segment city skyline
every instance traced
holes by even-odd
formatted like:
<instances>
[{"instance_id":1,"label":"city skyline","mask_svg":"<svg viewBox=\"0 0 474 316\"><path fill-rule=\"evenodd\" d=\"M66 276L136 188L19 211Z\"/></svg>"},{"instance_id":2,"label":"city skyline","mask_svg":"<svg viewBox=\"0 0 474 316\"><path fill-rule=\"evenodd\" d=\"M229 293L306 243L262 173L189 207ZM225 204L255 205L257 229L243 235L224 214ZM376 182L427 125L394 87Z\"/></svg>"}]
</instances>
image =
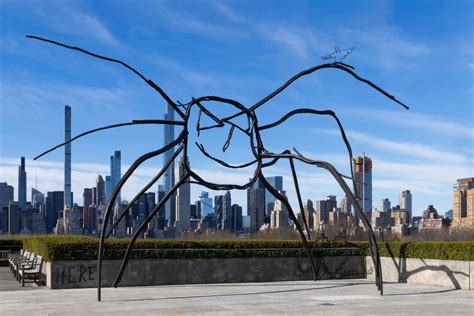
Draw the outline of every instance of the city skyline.
<instances>
[{"instance_id":1,"label":"city skyline","mask_svg":"<svg viewBox=\"0 0 474 316\"><path fill-rule=\"evenodd\" d=\"M308 4L297 9L298 19L288 16L275 22L274 17L296 8L286 3L272 13L266 12L258 19L248 5L236 3L205 3L197 8L194 4L161 2L153 12L144 12L130 3L123 2L107 16L91 3L67 2L39 10L33 3L32 19L23 16L25 2L4 3L6 27L0 35L4 44L0 48L3 68L1 85L2 103L0 154L0 181L16 184L18 157L26 156L29 188L37 175L39 188L42 192L63 190L63 164L61 151L34 163L29 159L48 147L62 141L63 120L62 109L66 103L74 109L72 135L105 124L137 118L162 118L167 105L158 102L155 95L120 69L74 54L29 42L23 36L33 30L58 37L66 42L97 50L107 55L124 59L148 74L167 89L174 98L187 103L189 96L205 94L226 95L250 104L301 68L323 62L319 59L338 45L357 48L346 60L366 77L382 84L413 107L410 111L399 110L359 85L329 71L301 82L290 92L279 97L271 107L261 110L259 116L269 121L296 106L334 109L345 125L355 154L367 153L373 160L373 201L375 206L383 197L395 202L400 192L409 188L413 194L413 215L420 215L429 203L442 212L452 208L452 186L458 178L470 177L473 173L472 61L470 51L469 15L463 11L463 3L439 2L437 6L426 8L432 18L417 26L418 34L406 32L416 23L398 12L406 9L406 4L369 2L341 9L329 4ZM115 150L122 150L122 168L127 168L138 153L155 148L164 138L162 128L139 127L108 132L73 143L72 190L77 198L82 195L82 188L90 187L98 174L108 174L107 156ZM331 122L314 118L292 120L266 140L275 151L293 146L315 158L331 161L347 175L349 170L342 144L331 145L338 137ZM342 197L335 183L326 174L298 165L303 196L316 200L332 194ZM158 159L139 170L122 192L129 199L163 163ZM245 174L209 169L205 161L195 160L190 163L204 174L214 174L225 179L246 178ZM345 19L352 32L334 30L324 16ZM193 11L207 16L206 10L212 13L208 20L178 19L187 22L177 25L170 17L185 17ZM73 32L57 27L61 18L87 27ZM119 18L120 12L139 12L144 21ZM233 201L246 206L246 192L232 192ZM190 33L204 44L198 50L186 42ZM281 171L285 166L277 166L269 176L281 175L288 181L292 176ZM191 201L197 200L202 187L192 186ZM308 137L289 139L292 129L304 133ZM294 192L287 187L287 196L297 210ZM264 22L272 21L272 32L262 26L260 19ZM457 20L453 23L448 12L456 12ZM363 12L360 21L353 12Z\"/></svg>"}]
</instances>

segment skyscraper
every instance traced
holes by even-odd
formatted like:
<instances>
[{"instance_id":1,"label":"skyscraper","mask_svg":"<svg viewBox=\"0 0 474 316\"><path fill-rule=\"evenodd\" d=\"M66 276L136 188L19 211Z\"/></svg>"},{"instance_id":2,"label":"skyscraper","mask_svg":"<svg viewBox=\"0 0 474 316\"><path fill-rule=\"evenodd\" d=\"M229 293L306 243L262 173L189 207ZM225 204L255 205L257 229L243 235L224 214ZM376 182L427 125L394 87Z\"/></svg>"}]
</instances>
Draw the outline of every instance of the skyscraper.
<instances>
[{"instance_id":1,"label":"skyscraper","mask_svg":"<svg viewBox=\"0 0 474 316\"><path fill-rule=\"evenodd\" d=\"M372 204L372 162L371 158L364 156L358 156L354 158L355 171L356 193L359 204L369 220L371 218ZM355 215L357 216L357 212Z\"/></svg>"},{"instance_id":2,"label":"skyscraper","mask_svg":"<svg viewBox=\"0 0 474 316\"><path fill-rule=\"evenodd\" d=\"M399 199L400 208L406 210L406 211L408 214L408 223L412 223L412 195L410 191L411 190L405 190L400 193L400 201Z\"/></svg>"},{"instance_id":3,"label":"skyscraper","mask_svg":"<svg viewBox=\"0 0 474 316\"><path fill-rule=\"evenodd\" d=\"M306 219L307 224L309 229L314 229L314 210L313 203L310 199L306 199L308 200L304 202L304 211Z\"/></svg>"},{"instance_id":4,"label":"skyscraper","mask_svg":"<svg viewBox=\"0 0 474 316\"><path fill-rule=\"evenodd\" d=\"M83 195L83 207L89 207L93 202L93 189L91 188L84 188Z\"/></svg>"},{"instance_id":5,"label":"skyscraper","mask_svg":"<svg viewBox=\"0 0 474 316\"><path fill-rule=\"evenodd\" d=\"M239 232L243 230L242 221L242 207L237 204L233 204L231 208L232 208L232 211L233 225L231 229L234 232Z\"/></svg>"},{"instance_id":6,"label":"skyscraper","mask_svg":"<svg viewBox=\"0 0 474 316\"><path fill-rule=\"evenodd\" d=\"M13 201L14 197L14 187L5 182L1 182L0 185L0 211L3 207L7 207L9 204L9 202Z\"/></svg>"},{"instance_id":7,"label":"skyscraper","mask_svg":"<svg viewBox=\"0 0 474 316\"><path fill-rule=\"evenodd\" d=\"M165 216L168 221L168 226L174 225L175 219L176 196L174 193L165 205ZM169 192L175 184L174 163L172 163L167 169L164 174L164 178L163 183L165 192ZM170 143L174 140L174 125L164 124L164 147ZM164 116L164 120L174 120L174 111L172 107L168 103L166 112ZM164 165L172 158L174 151L174 146L167 151L163 155L163 163Z\"/></svg>"},{"instance_id":8,"label":"skyscraper","mask_svg":"<svg viewBox=\"0 0 474 316\"><path fill-rule=\"evenodd\" d=\"M343 196L345 197L341 199L340 204L341 212L345 213L349 215L353 214L352 213L352 205L347 196Z\"/></svg>"},{"instance_id":9,"label":"skyscraper","mask_svg":"<svg viewBox=\"0 0 474 316\"><path fill-rule=\"evenodd\" d=\"M176 218L175 227L178 232L190 230L190 182L185 182L178 188L176 198ZM185 164L190 162L185 162L182 155L179 159L179 179L185 174L186 170Z\"/></svg>"},{"instance_id":10,"label":"skyscraper","mask_svg":"<svg viewBox=\"0 0 474 316\"><path fill-rule=\"evenodd\" d=\"M107 201L108 202L112 194L113 188L112 181L112 177L108 175L106 175L105 178L105 201Z\"/></svg>"},{"instance_id":11,"label":"skyscraper","mask_svg":"<svg viewBox=\"0 0 474 316\"><path fill-rule=\"evenodd\" d=\"M71 208L73 203L72 199L71 190L71 143L65 144L64 172L64 208ZM65 143L71 139L71 107L67 105L65 107Z\"/></svg>"},{"instance_id":12,"label":"skyscraper","mask_svg":"<svg viewBox=\"0 0 474 316\"><path fill-rule=\"evenodd\" d=\"M325 200L321 200L315 201L314 227L315 230L318 229L320 224L324 223L328 223L329 219L329 212L330 212L335 208L337 208L337 203L336 196L329 195Z\"/></svg>"},{"instance_id":13,"label":"skyscraper","mask_svg":"<svg viewBox=\"0 0 474 316\"><path fill-rule=\"evenodd\" d=\"M279 191L283 191L283 177L281 176L274 176L272 177L266 177L266 179L271 186L276 190ZM266 211L265 216L268 217L270 216L271 208L272 206L268 204L275 203L276 199L271 193L269 190L265 189L265 203Z\"/></svg>"},{"instance_id":14,"label":"skyscraper","mask_svg":"<svg viewBox=\"0 0 474 316\"><path fill-rule=\"evenodd\" d=\"M45 214L45 218L46 228L48 233L52 232L54 227L55 227L58 219L60 215L64 208L64 191L54 191L52 192L47 192L46 201Z\"/></svg>"},{"instance_id":15,"label":"skyscraper","mask_svg":"<svg viewBox=\"0 0 474 316\"><path fill-rule=\"evenodd\" d=\"M110 169L111 185L112 185L111 189L110 194L111 195L113 191L117 185L120 180L121 176L121 151L119 151L115 150L114 155L110 157ZM121 196L120 192L119 192L114 202L115 203L120 203L121 201ZM111 197L109 196L106 198L110 198Z\"/></svg>"},{"instance_id":16,"label":"skyscraper","mask_svg":"<svg viewBox=\"0 0 474 316\"><path fill-rule=\"evenodd\" d=\"M25 167L25 157L21 157L21 163L19 167L18 180L19 181L18 188L18 196L19 208L22 210L26 210L27 182L27 175Z\"/></svg>"},{"instance_id":17,"label":"skyscraper","mask_svg":"<svg viewBox=\"0 0 474 316\"><path fill-rule=\"evenodd\" d=\"M104 205L106 204L105 195L105 183L101 175L97 176L96 185L95 195L96 193L95 200L96 205L98 208L101 204Z\"/></svg>"},{"instance_id":18,"label":"skyscraper","mask_svg":"<svg viewBox=\"0 0 474 316\"><path fill-rule=\"evenodd\" d=\"M380 203L380 211L382 212L386 212L390 210L391 208L391 203L389 199L388 198L384 198Z\"/></svg>"},{"instance_id":19,"label":"skyscraper","mask_svg":"<svg viewBox=\"0 0 474 316\"><path fill-rule=\"evenodd\" d=\"M210 214L214 211L212 200L213 199L209 197L209 193L205 191L201 191L201 195L199 197L201 204L201 217L203 218Z\"/></svg>"},{"instance_id":20,"label":"skyscraper","mask_svg":"<svg viewBox=\"0 0 474 316\"><path fill-rule=\"evenodd\" d=\"M289 218L288 211L287 207L279 200L275 200L273 209L271 213L270 226L273 229L285 227L287 227ZM281 194L286 200L287 198L285 191L279 191L280 195Z\"/></svg>"},{"instance_id":21,"label":"skyscraper","mask_svg":"<svg viewBox=\"0 0 474 316\"><path fill-rule=\"evenodd\" d=\"M14 202L10 202L9 204L8 211L8 233L11 235L19 234L20 230L20 214L19 203Z\"/></svg>"},{"instance_id":22,"label":"skyscraper","mask_svg":"<svg viewBox=\"0 0 474 316\"><path fill-rule=\"evenodd\" d=\"M166 225L165 211L165 207L161 207L157 214L157 229L162 230L163 230ZM163 199L166 193L164 190L164 189L163 185L158 185L157 200L158 204Z\"/></svg>"},{"instance_id":23,"label":"skyscraper","mask_svg":"<svg viewBox=\"0 0 474 316\"><path fill-rule=\"evenodd\" d=\"M34 208L40 208L40 205L44 205L45 201L45 197L43 193L38 190L34 188L31 188L31 203Z\"/></svg>"},{"instance_id":24,"label":"skyscraper","mask_svg":"<svg viewBox=\"0 0 474 316\"><path fill-rule=\"evenodd\" d=\"M257 232L264 223L265 211L266 207L265 206L265 189L257 187L247 189L247 212L250 217L250 232L252 233Z\"/></svg>"}]
</instances>

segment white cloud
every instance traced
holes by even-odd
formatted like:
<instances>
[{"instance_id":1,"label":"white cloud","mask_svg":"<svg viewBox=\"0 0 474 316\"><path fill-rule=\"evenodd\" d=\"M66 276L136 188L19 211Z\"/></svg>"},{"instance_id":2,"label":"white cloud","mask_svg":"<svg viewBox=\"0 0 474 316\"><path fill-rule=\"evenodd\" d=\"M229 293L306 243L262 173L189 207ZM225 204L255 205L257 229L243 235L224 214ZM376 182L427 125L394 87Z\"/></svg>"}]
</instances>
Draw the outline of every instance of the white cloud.
<instances>
[{"instance_id":1,"label":"white cloud","mask_svg":"<svg viewBox=\"0 0 474 316\"><path fill-rule=\"evenodd\" d=\"M349 138L365 144L365 145L374 147L404 155L407 157L413 157L425 159L433 161L444 161L452 163L463 163L467 162L466 157L460 154L440 150L423 144L406 142L396 142L370 135L370 134L352 131L348 131Z\"/></svg>"},{"instance_id":2,"label":"white cloud","mask_svg":"<svg viewBox=\"0 0 474 316\"><path fill-rule=\"evenodd\" d=\"M291 51L298 56L305 57L308 53L308 46L305 37L290 29L286 27L275 25L266 26L261 29L261 33L263 37L276 43L283 45L286 49Z\"/></svg>"}]
</instances>

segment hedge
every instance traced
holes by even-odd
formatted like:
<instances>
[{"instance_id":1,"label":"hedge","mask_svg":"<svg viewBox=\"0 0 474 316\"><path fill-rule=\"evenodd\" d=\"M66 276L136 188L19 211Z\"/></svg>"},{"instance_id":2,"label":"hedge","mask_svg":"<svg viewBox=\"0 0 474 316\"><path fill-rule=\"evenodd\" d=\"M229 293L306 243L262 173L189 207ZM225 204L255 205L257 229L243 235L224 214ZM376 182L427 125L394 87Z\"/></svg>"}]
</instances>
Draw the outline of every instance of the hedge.
<instances>
[{"instance_id":1,"label":"hedge","mask_svg":"<svg viewBox=\"0 0 474 316\"><path fill-rule=\"evenodd\" d=\"M0 250L11 250L13 251L18 250L22 248L23 244L24 237L3 237L1 238L0 239Z\"/></svg>"},{"instance_id":2,"label":"hedge","mask_svg":"<svg viewBox=\"0 0 474 316\"><path fill-rule=\"evenodd\" d=\"M189 258L228 258L237 257L241 258L256 257L291 257L306 256L306 252L302 247L301 241L263 240L218 240L198 241L176 240L137 240L131 255L131 259L152 259L165 258L170 259ZM82 236L36 236L23 239L24 248L42 256L48 261L59 260L97 260L98 246L99 242L97 238ZM399 242L379 243L380 255L383 257L452 260L474 261L474 241L468 242ZM340 256L369 255L368 242L355 242L351 243L337 242L318 242L311 244L314 255L319 256ZM128 240L117 240L106 240L104 259L121 259L128 244ZM7 241L0 239L0 246Z\"/></svg>"},{"instance_id":3,"label":"hedge","mask_svg":"<svg viewBox=\"0 0 474 316\"><path fill-rule=\"evenodd\" d=\"M137 240L130 259L163 259L225 258L274 257L292 257L307 256L300 241L258 240L186 241L182 240ZM78 260L93 260L97 259L99 240L91 237L46 236L28 238L24 242L24 248L41 256L47 261ZM340 242L320 242L312 244L313 254L320 256L352 256L357 255L366 256L366 243L351 244ZM105 246L104 259L122 259L129 240L107 240Z\"/></svg>"}]
</instances>

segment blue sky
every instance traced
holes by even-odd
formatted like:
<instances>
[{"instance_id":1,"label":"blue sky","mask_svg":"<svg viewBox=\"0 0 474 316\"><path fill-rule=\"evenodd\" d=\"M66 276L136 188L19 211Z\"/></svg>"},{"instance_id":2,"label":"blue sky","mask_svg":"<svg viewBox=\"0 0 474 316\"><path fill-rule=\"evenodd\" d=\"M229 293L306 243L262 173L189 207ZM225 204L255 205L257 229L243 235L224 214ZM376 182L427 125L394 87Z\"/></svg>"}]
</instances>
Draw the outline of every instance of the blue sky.
<instances>
[{"instance_id":1,"label":"blue sky","mask_svg":"<svg viewBox=\"0 0 474 316\"><path fill-rule=\"evenodd\" d=\"M299 71L321 63L321 56L331 52L335 46L357 48L345 61L354 66L359 74L373 81L412 107L407 111L342 72L327 69L300 80L257 111L260 124L275 121L289 111L298 108L333 109L339 116L346 129L355 154L365 154L373 158L373 205L377 208L381 199L387 197L396 205L400 191L410 189L413 194L414 215L420 214L429 203L443 213L452 207L452 186L457 178L474 176L474 110L473 5L470 1L138 1L1 1L0 66L0 180L17 186L17 167L20 156L27 156L28 191L37 178L39 190L62 190L62 149L36 162L30 161L34 156L63 139L63 104L72 105L74 134L99 126L136 119L163 118L165 106L161 98L137 77L119 66L54 46L26 39L27 33L46 37L128 62L157 83L175 100L186 102L193 97L216 95L235 99L249 107ZM73 189L77 202L81 203L82 188L92 186L98 173L107 174L109 157L115 149L122 150L123 172L139 155L162 146L163 130L160 126L122 127L90 136L73 144ZM265 146L275 152L295 147L311 158L332 161L344 174L349 172L346 153L333 121L327 118L299 116L263 135ZM328 174L309 166L297 165L304 198L320 199L331 193L341 198L342 192ZM191 165L206 177L229 181L246 179L252 170L230 171L217 168L194 152L190 157ZM160 157L145 164L125 187L122 196L129 198L157 172L163 161ZM280 163L265 174L285 176L284 186L296 207L288 164ZM246 146L237 141L233 145L235 161L241 161L248 152ZM245 206L245 192L232 192L234 201ZM194 186L192 200L196 199L201 188ZM221 141L210 139L210 145L221 146Z\"/></svg>"}]
</instances>

